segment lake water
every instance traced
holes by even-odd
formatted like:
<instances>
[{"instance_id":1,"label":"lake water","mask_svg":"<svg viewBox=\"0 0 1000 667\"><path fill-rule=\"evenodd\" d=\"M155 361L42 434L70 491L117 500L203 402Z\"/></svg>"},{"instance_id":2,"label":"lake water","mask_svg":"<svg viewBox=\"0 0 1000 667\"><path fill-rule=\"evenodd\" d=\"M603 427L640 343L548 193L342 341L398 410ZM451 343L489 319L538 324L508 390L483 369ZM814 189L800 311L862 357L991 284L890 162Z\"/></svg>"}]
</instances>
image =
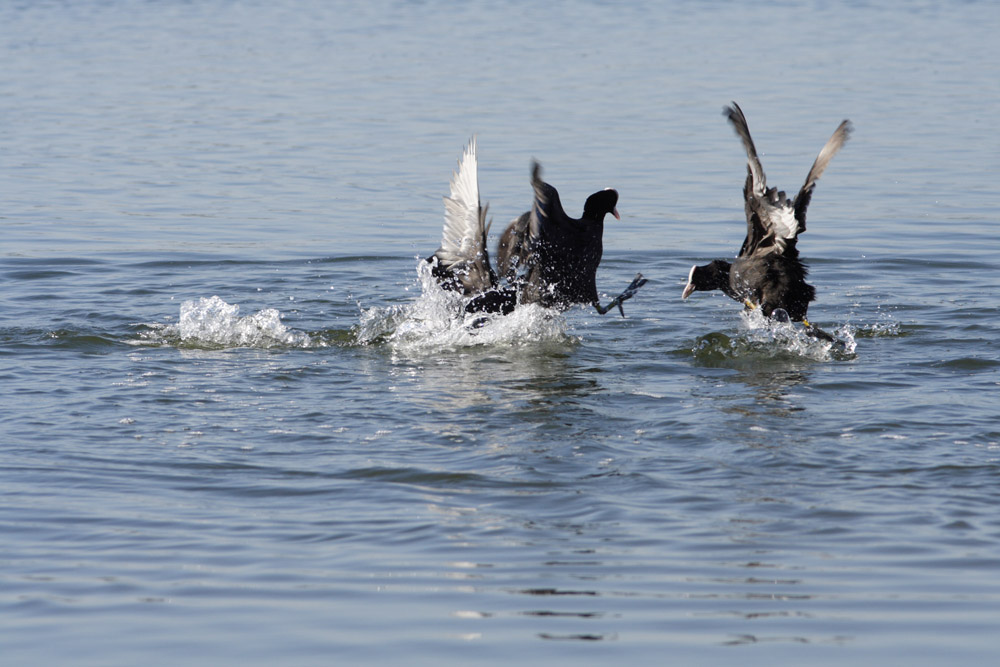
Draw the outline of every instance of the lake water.
<instances>
[{"instance_id":1,"label":"lake water","mask_svg":"<svg viewBox=\"0 0 1000 667\"><path fill-rule=\"evenodd\" d=\"M994 3L470 2L81 2L0 3L0 645L4 664L466 665L471 664L996 664L1000 650L1000 202L996 182L1000 167L1000 12ZM608 220L598 287L616 295L638 270L651 279L618 317L579 307L562 314L529 308L473 332L452 316L454 305L417 271L440 241L447 178L471 135L478 134L481 192L500 228L530 204L529 163L537 158L573 216L595 189L617 187L622 221ZM744 153L720 111L732 99L744 108L771 185L797 191L816 153L844 117L857 131L820 180L799 246L819 294L809 318L841 339L842 350L754 320L719 292L679 299L690 265L735 254L743 237Z\"/></svg>"}]
</instances>

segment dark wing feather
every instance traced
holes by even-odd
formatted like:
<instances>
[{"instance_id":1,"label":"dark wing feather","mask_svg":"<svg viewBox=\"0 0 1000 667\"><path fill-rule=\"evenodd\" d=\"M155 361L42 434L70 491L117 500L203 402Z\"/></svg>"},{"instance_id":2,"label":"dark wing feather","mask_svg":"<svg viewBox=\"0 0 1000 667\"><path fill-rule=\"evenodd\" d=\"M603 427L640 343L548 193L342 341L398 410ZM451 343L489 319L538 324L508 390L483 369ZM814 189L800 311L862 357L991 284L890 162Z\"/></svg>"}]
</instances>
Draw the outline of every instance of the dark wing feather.
<instances>
[{"instance_id":1,"label":"dark wing feather","mask_svg":"<svg viewBox=\"0 0 1000 667\"><path fill-rule=\"evenodd\" d=\"M541 167L539 163L533 161L532 170L532 185L534 192L534 198L529 219L529 237L533 244L545 240L553 240L568 233L567 225L569 219L564 210L558 193L556 189L541 179Z\"/></svg>"},{"instance_id":2,"label":"dark wing feather","mask_svg":"<svg viewBox=\"0 0 1000 667\"><path fill-rule=\"evenodd\" d=\"M745 208L745 213L747 221L747 233L737 257L743 257L751 255L761 247L768 235L768 231L763 222L761 216L763 212L760 204L761 200L753 194L753 177L751 169L748 165L748 174L744 188Z\"/></svg>"},{"instance_id":3,"label":"dark wing feather","mask_svg":"<svg viewBox=\"0 0 1000 667\"><path fill-rule=\"evenodd\" d=\"M526 264L530 253L529 228L530 212L526 212L510 223L501 236L498 244L497 257L497 268L501 275L509 282L514 282L519 272Z\"/></svg>"},{"instance_id":4,"label":"dark wing feather","mask_svg":"<svg viewBox=\"0 0 1000 667\"><path fill-rule=\"evenodd\" d=\"M532 175L533 199L531 209L510 223L502 235L498 247L498 264L501 274L511 281L515 279L518 273L529 268L537 263L540 244L566 233L566 215L562 207L558 192L550 185L541 180L541 167L539 163L532 162Z\"/></svg>"},{"instance_id":5,"label":"dark wing feather","mask_svg":"<svg viewBox=\"0 0 1000 667\"><path fill-rule=\"evenodd\" d=\"M743 144L747 157L747 178L743 189L747 224L747 233L738 256L743 257L754 253L761 247L770 233L767 212L763 204L767 193L766 176L754 145L744 113L735 101L729 106L725 107L723 112Z\"/></svg>"},{"instance_id":6,"label":"dark wing feather","mask_svg":"<svg viewBox=\"0 0 1000 667\"><path fill-rule=\"evenodd\" d=\"M844 120L821 150L810 170L804 183L794 201L794 214L798 224L798 233L804 232L806 228L806 210L810 202L813 190L816 183L827 167L830 161L847 141L853 129L849 120Z\"/></svg>"},{"instance_id":7,"label":"dark wing feather","mask_svg":"<svg viewBox=\"0 0 1000 667\"><path fill-rule=\"evenodd\" d=\"M737 103L733 101L732 106L724 108L724 113L732 125L736 133L742 141L748 157L748 186L751 186L751 191L758 197L763 197L766 190L766 176L758 157L744 114Z\"/></svg>"}]
</instances>

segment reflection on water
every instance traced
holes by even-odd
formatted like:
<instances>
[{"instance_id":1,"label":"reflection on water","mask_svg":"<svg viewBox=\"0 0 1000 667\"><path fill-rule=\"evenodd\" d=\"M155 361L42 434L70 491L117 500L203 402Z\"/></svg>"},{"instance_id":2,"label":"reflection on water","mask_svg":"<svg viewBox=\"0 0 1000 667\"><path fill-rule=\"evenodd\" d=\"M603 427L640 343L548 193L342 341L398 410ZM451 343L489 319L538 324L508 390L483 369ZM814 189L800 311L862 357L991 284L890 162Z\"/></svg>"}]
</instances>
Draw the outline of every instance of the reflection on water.
<instances>
[{"instance_id":1,"label":"reflection on water","mask_svg":"<svg viewBox=\"0 0 1000 667\"><path fill-rule=\"evenodd\" d=\"M729 416L717 424L717 436L727 442L752 446L767 446L774 442L787 442L787 435L777 436L777 432L792 426L785 421L801 416L804 411L802 397L794 391L800 387L808 387L812 376L807 364L799 360L773 363L773 367L747 366L725 373L702 376L700 385L694 394L699 400L711 402L720 415Z\"/></svg>"},{"instance_id":2,"label":"reflection on water","mask_svg":"<svg viewBox=\"0 0 1000 667\"><path fill-rule=\"evenodd\" d=\"M395 360L389 372L398 382L390 385L389 391L406 391L406 401L431 411L451 414L460 419L469 415L468 410L485 410L484 419L492 415L506 414L509 423L529 422L536 423L575 404L574 399L593 395L602 390L598 376L591 372L585 374L569 354L567 344L551 343L524 348L472 349L460 352L448 350L422 362Z\"/></svg>"},{"instance_id":3,"label":"reflection on water","mask_svg":"<svg viewBox=\"0 0 1000 667\"><path fill-rule=\"evenodd\" d=\"M744 403L731 406L722 410L739 413L747 417L762 417L764 422L751 425L750 430L767 427L766 418L789 418L806 409L795 403L796 396L792 391L799 386L808 385L811 374L805 370L765 370L749 368L738 372L725 380L745 397L752 398L752 403ZM773 423L772 427L781 428L781 423Z\"/></svg>"}]
</instances>

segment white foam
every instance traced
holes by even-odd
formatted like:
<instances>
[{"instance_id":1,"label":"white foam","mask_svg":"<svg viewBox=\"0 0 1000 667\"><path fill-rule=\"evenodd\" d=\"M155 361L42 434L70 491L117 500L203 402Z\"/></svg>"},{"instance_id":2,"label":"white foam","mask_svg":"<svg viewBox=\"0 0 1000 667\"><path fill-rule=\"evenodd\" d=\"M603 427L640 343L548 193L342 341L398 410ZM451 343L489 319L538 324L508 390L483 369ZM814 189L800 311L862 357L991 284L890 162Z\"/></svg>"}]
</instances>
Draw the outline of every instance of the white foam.
<instances>
[{"instance_id":1,"label":"white foam","mask_svg":"<svg viewBox=\"0 0 1000 667\"><path fill-rule=\"evenodd\" d=\"M421 289L419 297L411 303L386 307L373 307L362 311L355 333L356 342L365 345L386 342L395 352L418 355L448 349L478 346L499 345L518 346L547 341L567 340L567 322L560 312L534 304L520 306L509 315L474 313L465 313L464 306L467 300L454 291L443 290L433 276L429 264L421 259L416 270Z\"/></svg>"},{"instance_id":2,"label":"white foam","mask_svg":"<svg viewBox=\"0 0 1000 667\"><path fill-rule=\"evenodd\" d=\"M265 309L241 318L238 305L228 303L216 296L181 303L179 323L163 328L162 335L166 338L178 337L181 343L198 346L221 347L273 347L277 346L304 347L312 345L312 339L306 334L289 330L281 321L281 313L275 309Z\"/></svg>"},{"instance_id":3,"label":"white foam","mask_svg":"<svg viewBox=\"0 0 1000 667\"><path fill-rule=\"evenodd\" d=\"M805 327L798 323L776 321L763 315L760 308L741 312L741 316L744 326L743 339L757 352L769 349L777 353L787 353L797 356L822 361L853 356L856 346L856 342L852 328L844 324L833 332L836 342L832 343L809 335Z\"/></svg>"}]
</instances>

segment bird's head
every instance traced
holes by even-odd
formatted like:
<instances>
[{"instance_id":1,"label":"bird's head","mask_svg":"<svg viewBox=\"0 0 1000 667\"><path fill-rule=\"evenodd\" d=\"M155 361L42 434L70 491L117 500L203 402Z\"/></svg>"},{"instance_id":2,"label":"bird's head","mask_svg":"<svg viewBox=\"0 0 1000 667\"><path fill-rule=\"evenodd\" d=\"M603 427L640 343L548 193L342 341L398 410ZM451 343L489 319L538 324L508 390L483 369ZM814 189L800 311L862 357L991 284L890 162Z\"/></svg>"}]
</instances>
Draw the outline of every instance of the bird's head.
<instances>
[{"instance_id":1,"label":"bird's head","mask_svg":"<svg viewBox=\"0 0 1000 667\"><path fill-rule=\"evenodd\" d=\"M682 299L686 299L693 291L708 291L727 288L729 284L730 263L720 260L715 260L708 264L700 266L693 266L690 271L687 283L682 293Z\"/></svg>"},{"instance_id":2,"label":"bird's head","mask_svg":"<svg viewBox=\"0 0 1000 667\"><path fill-rule=\"evenodd\" d=\"M591 195L586 201L584 208L583 217L589 219L602 220L605 215L609 213L613 215L616 219L620 220L620 216L616 208L617 201L619 196L617 191L612 188L607 188Z\"/></svg>"}]
</instances>

